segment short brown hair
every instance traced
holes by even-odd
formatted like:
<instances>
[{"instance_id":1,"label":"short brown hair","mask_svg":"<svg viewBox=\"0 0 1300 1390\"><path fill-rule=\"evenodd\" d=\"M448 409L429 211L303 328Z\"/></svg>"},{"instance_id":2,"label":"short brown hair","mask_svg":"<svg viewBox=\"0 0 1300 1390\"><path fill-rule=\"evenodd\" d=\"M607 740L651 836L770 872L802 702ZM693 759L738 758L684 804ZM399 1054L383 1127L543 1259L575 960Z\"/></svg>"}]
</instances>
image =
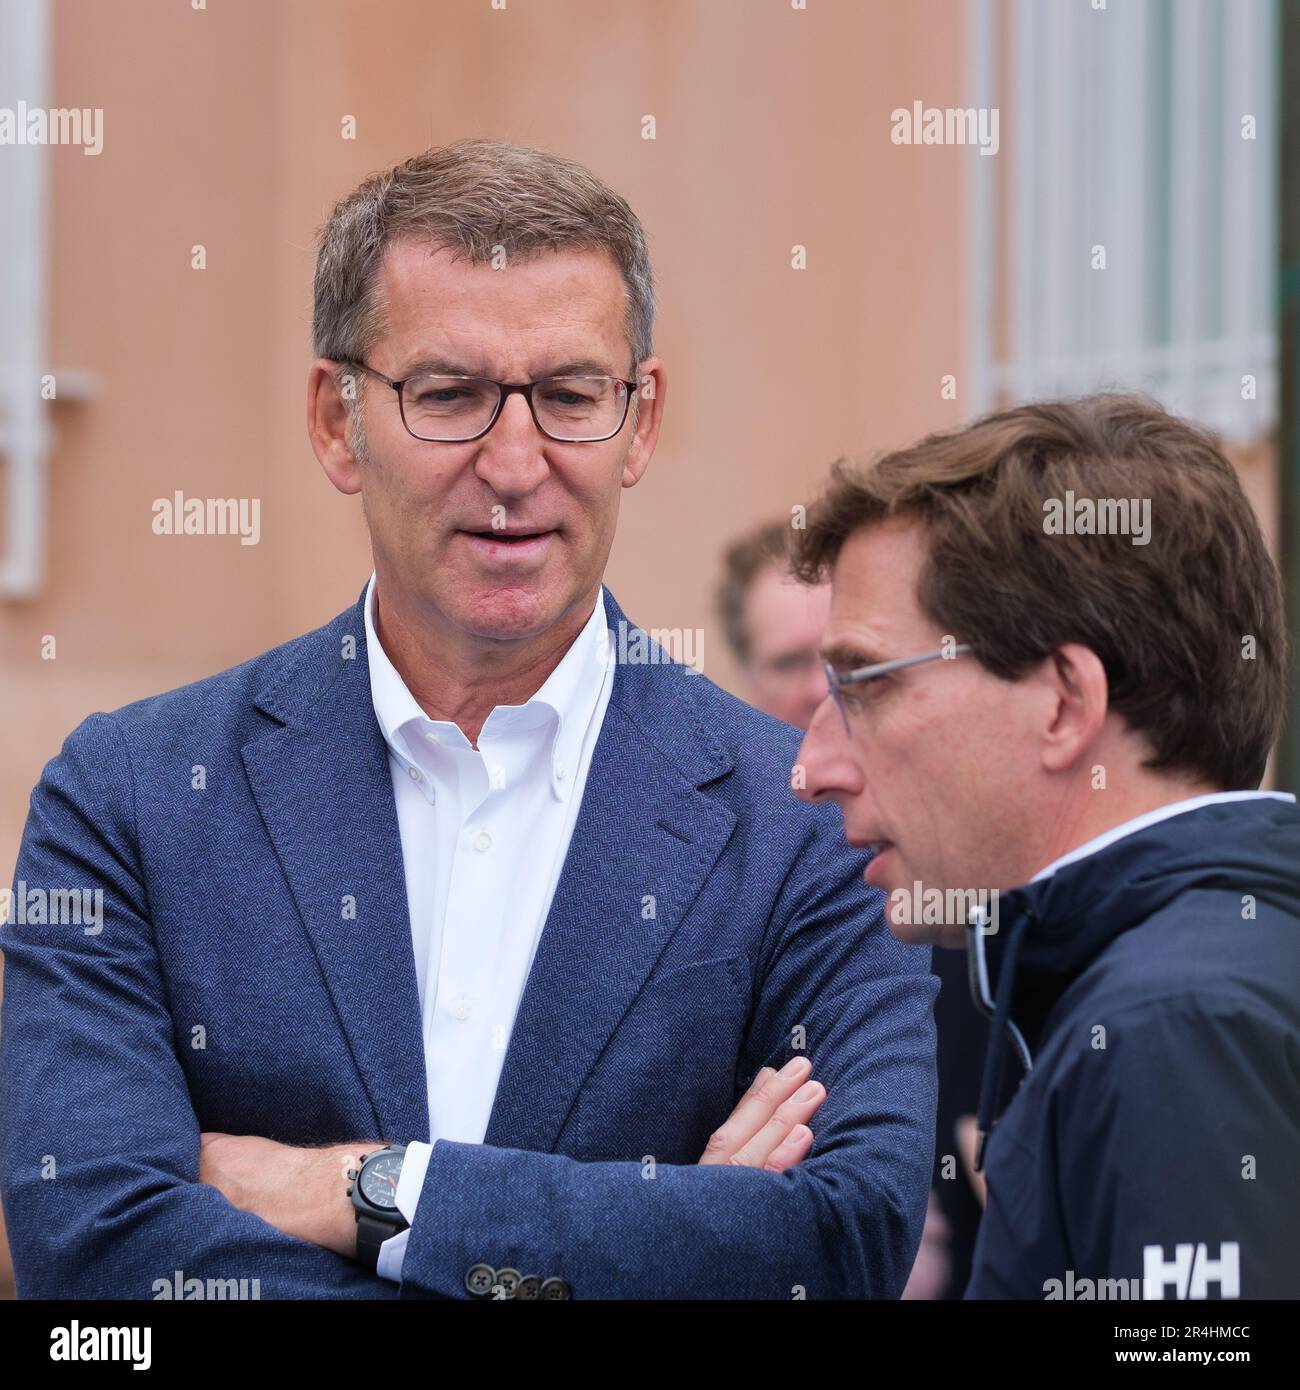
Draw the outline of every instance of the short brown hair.
<instances>
[{"instance_id":1,"label":"short brown hair","mask_svg":"<svg viewBox=\"0 0 1300 1390\"><path fill-rule=\"evenodd\" d=\"M742 662L748 659L751 647L751 637L746 620L745 606L750 587L758 572L770 565L789 566L791 523L779 519L763 525L732 543L724 553L724 575L717 594L717 606L727 640L737 658Z\"/></svg>"},{"instance_id":2,"label":"short brown hair","mask_svg":"<svg viewBox=\"0 0 1300 1390\"><path fill-rule=\"evenodd\" d=\"M1110 705L1152 745L1148 767L1194 773L1225 789L1257 787L1282 723L1288 653L1279 580L1251 506L1214 436L1140 396L1107 394L1018 406L858 466L843 458L834 465L831 484L795 543L793 573L811 583L828 573L850 533L890 516L914 517L926 526L931 546L917 597L924 613L966 644L989 671L1014 680L1066 642L1083 643L1099 657L1107 675ZM1048 534L1047 518L1067 497L1094 504L1116 498L1149 499L1150 543L1135 545L1131 534Z\"/></svg>"},{"instance_id":3,"label":"short brown hair","mask_svg":"<svg viewBox=\"0 0 1300 1390\"><path fill-rule=\"evenodd\" d=\"M485 139L469 139L426 151L393 168L371 176L336 205L320 233L314 284L313 345L316 356L349 363L362 359L383 329L374 289L385 252L397 238L415 236L474 264L490 264L501 246L508 258L522 262L553 250L605 250L622 274L627 300L626 322L633 367L651 354L655 304L653 277L643 227L625 200L582 165L541 150Z\"/></svg>"}]
</instances>

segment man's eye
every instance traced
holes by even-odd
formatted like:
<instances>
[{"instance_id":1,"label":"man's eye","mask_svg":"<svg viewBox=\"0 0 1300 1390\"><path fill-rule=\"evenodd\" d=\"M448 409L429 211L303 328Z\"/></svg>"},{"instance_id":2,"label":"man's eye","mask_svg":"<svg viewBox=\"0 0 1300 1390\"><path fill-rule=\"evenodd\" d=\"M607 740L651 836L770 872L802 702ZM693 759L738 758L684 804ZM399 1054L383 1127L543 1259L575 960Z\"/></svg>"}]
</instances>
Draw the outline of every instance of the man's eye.
<instances>
[{"instance_id":1,"label":"man's eye","mask_svg":"<svg viewBox=\"0 0 1300 1390\"><path fill-rule=\"evenodd\" d=\"M860 710L873 703L878 699L887 678L878 678L873 680L859 682L842 687L842 694L846 707L852 710Z\"/></svg>"},{"instance_id":2,"label":"man's eye","mask_svg":"<svg viewBox=\"0 0 1300 1390\"><path fill-rule=\"evenodd\" d=\"M553 386L543 393L543 398L547 406L567 411L592 408L597 402L592 393L567 386Z\"/></svg>"}]
</instances>

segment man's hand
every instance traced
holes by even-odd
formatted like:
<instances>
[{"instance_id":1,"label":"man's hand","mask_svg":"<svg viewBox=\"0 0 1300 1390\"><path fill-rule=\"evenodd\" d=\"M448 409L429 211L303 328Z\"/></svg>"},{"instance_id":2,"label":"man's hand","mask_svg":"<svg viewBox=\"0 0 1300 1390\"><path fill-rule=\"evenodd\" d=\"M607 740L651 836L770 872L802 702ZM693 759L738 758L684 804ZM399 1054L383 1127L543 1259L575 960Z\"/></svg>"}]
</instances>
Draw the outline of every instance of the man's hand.
<instances>
[{"instance_id":1,"label":"man's hand","mask_svg":"<svg viewBox=\"0 0 1300 1390\"><path fill-rule=\"evenodd\" d=\"M347 1192L346 1172L360 1168L361 1155L384 1146L378 1142L300 1149L256 1136L235 1136L208 1131L200 1136L200 1181L215 1187L235 1206L259 1216L281 1232L322 1246L348 1258L356 1258L356 1214Z\"/></svg>"},{"instance_id":2,"label":"man's hand","mask_svg":"<svg viewBox=\"0 0 1300 1390\"><path fill-rule=\"evenodd\" d=\"M825 1100L827 1090L818 1082L807 1080L813 1066L807 1057L796 1058L787 1063L780 1073L766 1067L759 1071L751 1086L723 1125L711 1136L699 1165L727 1164L755 1167L778 1173L801 1162L811 1146L813 1135L806 1123Z\"/></svg>"}]
</instances>

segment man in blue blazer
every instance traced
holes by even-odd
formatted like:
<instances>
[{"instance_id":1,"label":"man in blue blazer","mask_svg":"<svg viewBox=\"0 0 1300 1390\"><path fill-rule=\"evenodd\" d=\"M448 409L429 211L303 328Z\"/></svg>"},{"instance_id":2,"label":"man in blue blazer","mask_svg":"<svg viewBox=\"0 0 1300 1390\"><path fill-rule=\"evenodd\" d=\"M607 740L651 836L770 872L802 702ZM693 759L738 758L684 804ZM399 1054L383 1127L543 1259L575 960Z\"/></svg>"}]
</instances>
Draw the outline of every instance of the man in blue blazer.
<instances>
[{"instance_id":1,"label":"man in blue blazer","mask_svg":"<svg viewBox=\"0 0 1300 1390\"><path fill-rule=\"evenodd\" d=\"M648 466L663 409L665 369L650 353L652 286L641 227L625 203L584 169L540 152L471 140L374 176L333 211L318 260L308 432L326 474L342 493L362 493L376 570L357 603L324 627L220 675L82 722L35 788L9 906L0 1062L0 1177L20 1296L147 1297L896 1297L906 1280L924 1216L933 1141L934 1049L928 952L894 941L834 805L804 806L790 793L798 733L728 696L630 623L602 581L622 494Z\"/></svg>"}]
</instances>

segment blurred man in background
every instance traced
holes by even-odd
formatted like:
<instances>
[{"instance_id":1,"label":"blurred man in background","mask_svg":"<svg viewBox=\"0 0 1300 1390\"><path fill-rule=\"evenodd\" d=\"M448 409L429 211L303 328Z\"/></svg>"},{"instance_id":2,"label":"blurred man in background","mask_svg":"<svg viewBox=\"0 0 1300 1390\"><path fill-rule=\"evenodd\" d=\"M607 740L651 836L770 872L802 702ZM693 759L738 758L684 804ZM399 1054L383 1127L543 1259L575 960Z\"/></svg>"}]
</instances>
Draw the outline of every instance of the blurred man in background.
<instances>
[{"instance_id":1,"label":"blurred man in background","mask_svg":"<svg viewBox=\"0 0 1300 1390\"><path fill-rule=\"evenodd\" d=\"M804 730L828 689L818 649L830 604L830 584L807 585L796 581L789 571L790 523L779 520L767 523L734 542L724 554L724 577L718 591L717 607L729 646L741 668L749 701L763 711Z\"/></svg>"}]
</instances>

